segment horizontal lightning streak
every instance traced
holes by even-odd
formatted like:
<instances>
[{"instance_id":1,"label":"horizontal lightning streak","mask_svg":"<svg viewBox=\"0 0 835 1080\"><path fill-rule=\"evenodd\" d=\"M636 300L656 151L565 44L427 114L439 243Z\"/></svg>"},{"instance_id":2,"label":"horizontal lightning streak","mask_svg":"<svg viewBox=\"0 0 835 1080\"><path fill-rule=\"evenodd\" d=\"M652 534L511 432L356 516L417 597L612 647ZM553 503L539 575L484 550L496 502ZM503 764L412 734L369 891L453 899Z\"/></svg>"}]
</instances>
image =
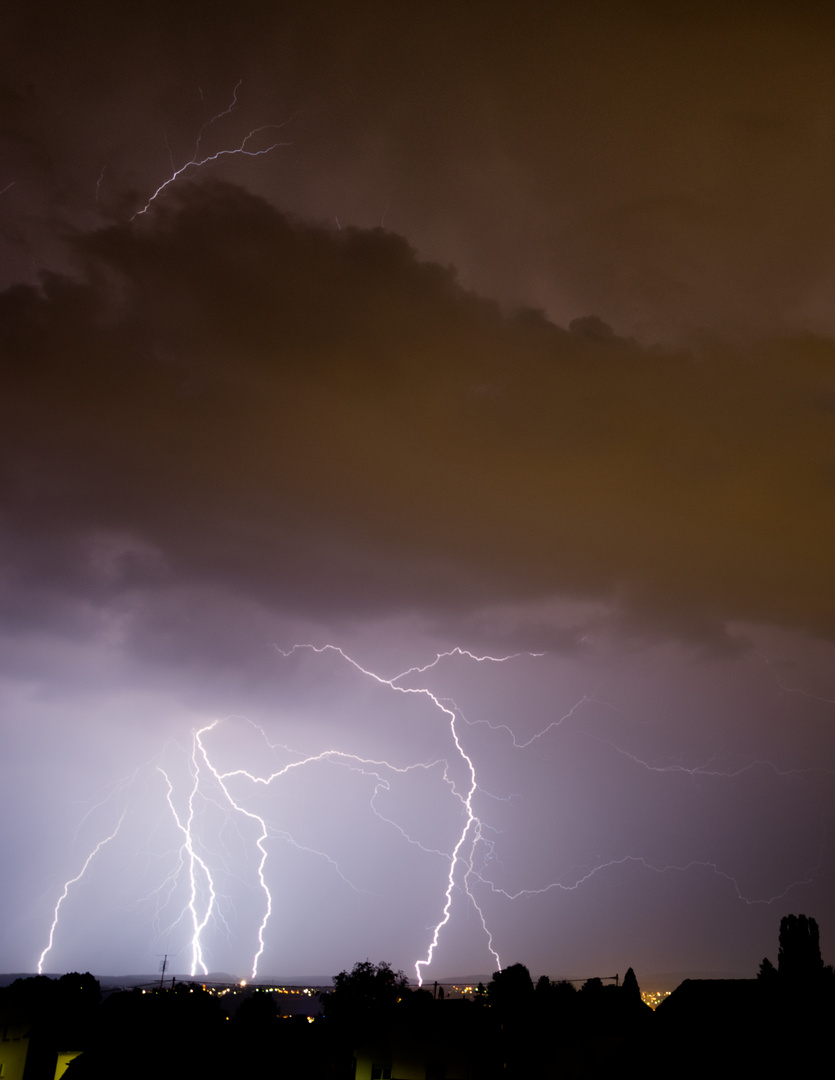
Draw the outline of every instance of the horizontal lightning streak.
<instances>
[{"instance_id":1,"label":"horizontal lightning streak","mask_svg":"<svg viewBox=\"0 0 835 1080\"><path fill-rule=\"evenodd\" d=\"M163 192L168 187L190 168L200 168L223 157L228 156L242 155L250 157L256 157L265 155L280 147L290 145L284 142L276 142L265 148L257 150L247 150L247 145L256 135L265 130L277 129L285 125L265 125L251 130L238 147L218 151L214 154L201 159L191 159L178 169L155 190L148 200L145 206L132 215L131 221L148 212L152 204Z\"/></svg>"},{"instance_id":2,"label":"horizontal lightning streak","mask_svg":"<svg viewBox=\"0 0 835 1080\"><path fill-rule=\"evenodd\" d=\"M333 748L329 748L316 754L302 757L266 775L256 775L245 769L228 770L220 774L224 780L236 777L244 777L253 784L270 785L273 781L289 774L292 770L312 764L327 762L339 765L363 775L372 777L377 781L370 805L374 813L381 821L397 830L406 841L427 853L450 858L449 853L428 847L409 835L400 824L382 814L376 804L376 797L382 791L391 791L390 781L380 774L380 770L385 769L403 776L415 770L428 770L443 766L443 779L455 794L455 784L448 774L448 763L443 759L404 766L397 766L388 761L368 758ZM287 746L270 743L262 729L254 724L271 750L281 749L291 752ZM356 888L342 873L335 860L329 859L345 882ZM301 847L292 841L301 850L312 850Z\"/></svg>"},{"instance_id":3,"label":"horizontal lightning streak","mask_svg":"<svg viewBox=\"0 0 835 1080\"><path fill-rule=\"evenodd\" d=\"M781 892L769 897L757 898L745 896L736 878L719 868L717 864L706 860L692 860L684 864L668 864L661 866L655 865L642 857L629 855L597 865L571 884L552 882L540 888L522 889L512 892L501 888L482 875L474 874L478 879L494 893L502 896L512 901L524 896L542 895L554 890L572 892L596 876L611 868L632 864L637 865L651 872L662 874L673 872L687 872L693 869L706 869L730 883L733 887L739 900L749 905L769 905L785 897L793 888L811 883L816 868L812 868L804 878L792 882Z\"/></svg>"},{"instance_id":4,"label":"horizontal lightning streak","mask_svg":"<svg viewBox=\"0 0 835 1080\"><path fill-rule=\"evenodd\" d=\"M798 695L810 700L819 702L823 704L835 705L835 700L814 694L801 688L788 686L779 678L774 669L775 666L773 662L761 652L756 653L767 668L771 676L776 684L784 693Z\"/></svg>"},{"instance_id":5,"label":"horizontal lightning streak","mask_svg":"<svg viewBox=\"0 0 835 1080\"><path fill-rule=\"evenodd\" d=\"M808 767L801 768L781 769L771 761L763 759L754 759L734 768L720 768L714 766L715 759L711 759L704 764L693 766L687 766L677 763L666 765L653 765L639 756L620 747L613 741L587 732L588 737L608 746L617 753L650 772L665 773L680 773L696 777L698 776L733 779L756 769L768 770L780 778L805 776L816 773L831 775L835 773L832 769Z\"/></svg>"}]
</instances>

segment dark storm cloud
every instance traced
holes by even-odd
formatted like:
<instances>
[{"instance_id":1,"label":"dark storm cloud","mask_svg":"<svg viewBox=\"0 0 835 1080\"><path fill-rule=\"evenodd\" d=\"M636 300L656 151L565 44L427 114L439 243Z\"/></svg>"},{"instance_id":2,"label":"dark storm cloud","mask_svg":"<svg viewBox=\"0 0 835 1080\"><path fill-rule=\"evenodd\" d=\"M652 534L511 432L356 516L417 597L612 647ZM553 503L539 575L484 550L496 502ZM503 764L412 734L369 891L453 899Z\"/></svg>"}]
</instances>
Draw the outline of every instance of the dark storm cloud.
<instances>
[{"instance_id":1,"label":"dark storm cloud","mask_svg":"<svg viewBox=\"0 0 835 1080\"><path fill-rule=\"evenodd\" d=\"M4 607L13 621L58 619L72 595L96 606L189 582L247 594L270 607L326 615L417 610L465 617L483 604L561 594L613 603L640 632L718 638L727 619L773 622L830 636L835 606L829 564L835 534L832 505L835 348L810 336L730 348L707 342L694 352L642 348L589 316L562 330L534 311L508 315L459 287L451 270L418 261L405 240L386 232L331 229L290 221L264 202L231 187L203 186L186 190L133 223L75 237L80 277L47 276L41 290L19 286L2 296L3 352L6 368L2 426L5 553Z\"/></svg>"},{"instance_id":2,"label":"dark storm cloud","mask_svg":"<svg viewBox=\"0 0 835 1080\"><path fill-rule=\"evenodd\" d=\"M212 151L233 131L289 120L290 153L230 175L280 206L311 216L365 225L381 222L409 238L423 256L454 262L467 285L512 303L535 303L563 323L592 310L624 332L679 340L696 328L750 333L773 327L833 329L830 305L835 227L831 196L835 151L829 103L835 90L831 58L835 34L827 5L734 4L713 9L693 4L426 4L411 10L378 3L252 4L204 9L197 20L186 4L146 5L134 12L90 1L67 8L43 4L3 12L4 74L11 94L39 102L21 123L33 160L15 169L16 200L77 222L102 213L127 218L170 172L190 158L200 127L228 106L232 89L242 79L235 117L213 127L205 144ZM36 259L54 266L56 241L37 233ZM2 220L21 217L18 201L0 210Z\"/></svg>"}]
</instances>

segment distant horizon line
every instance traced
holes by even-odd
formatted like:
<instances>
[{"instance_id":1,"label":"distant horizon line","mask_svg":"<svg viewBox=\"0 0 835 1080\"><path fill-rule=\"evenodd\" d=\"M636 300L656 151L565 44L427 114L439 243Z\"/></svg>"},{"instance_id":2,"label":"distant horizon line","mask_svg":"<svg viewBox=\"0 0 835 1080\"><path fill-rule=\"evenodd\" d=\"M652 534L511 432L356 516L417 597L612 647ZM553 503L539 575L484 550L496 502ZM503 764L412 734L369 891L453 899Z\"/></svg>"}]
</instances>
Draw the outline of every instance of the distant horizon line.
<instances>
[{"instance_id":1,"label":"distant horizon line","mask_svg":"<svg viewBox=\"0 0 835 1080\"><path fill-rule=\"evenodd\" d=\"M220 971L197 975L169 971L162 978L160 973L129 973L113 975L87 972L103 985L129 985L133 986L171 983L172 978L178 982L201 983L213 983L244 988L259 988L270 985L293 987L311 987L321 990L332 989L334 976L292 974L280 976L260 976L253 980L245 977L237 978L228 972ZM677 985L688 979L756 979L756 972L748 974L739 971L719 970L684 971L652 973L636 976L642 989L662 985ZM492 977L492 973L466 976L448 976L424 980L423 989L429 989L436 985L445 987L459 985L475 986L480 982L487 986ZM583 983L591 978L614 979L615 975L549 976L555 982ZM33 978L38 972L0 972L0 987L10 985L16 978ZM43 972L44 977L57 979L70 972ZM410 989L418 989L417 981L409 981ZM622 982L625 971L616 973Z\"/></svg>"}]
</instances>

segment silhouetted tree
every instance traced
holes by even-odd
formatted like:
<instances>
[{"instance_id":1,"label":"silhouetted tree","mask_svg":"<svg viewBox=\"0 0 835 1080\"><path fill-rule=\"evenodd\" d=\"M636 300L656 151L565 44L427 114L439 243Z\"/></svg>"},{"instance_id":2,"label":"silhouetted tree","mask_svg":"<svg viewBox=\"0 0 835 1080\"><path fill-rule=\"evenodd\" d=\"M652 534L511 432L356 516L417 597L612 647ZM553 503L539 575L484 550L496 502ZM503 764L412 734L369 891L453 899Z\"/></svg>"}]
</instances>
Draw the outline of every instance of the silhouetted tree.
<instances>
[{"instance_id":1,"label":"silhouetted tree","mask_svg":"<svg viewBox=\"0 0 835 1080\"><path fill-rule=\"evenodd\" d=\"M31 1018L39 1018L44 1015L50 1015L54 1010L57 998L58 981L44 975L37 975L15 979L6 992L6 995L16 1008L27 1014Z\"/></svg>"},{"instance_id":2,"label":"silhouetted tree","mask_svg":"<svg viewBox=\"0 0 835 1080\"><path fill-rule=\"evenodd\" d=\"M521 963L517 963L494 973L487 991L490 1004L501 1009L521 1009L529 1004L533 996L534 989L532 979L526 966Z\"/></svg>"},{"instance_id":3,"label":"silhouetted tree","mask_svg":"<svg viewBox=\"0 0 835 1080\"><path fill-rule=\"evenodd\" d=\"M387 962L381 962L376 965L367 960L355 964L351 972L343 971L333 977L334 987L334 994L342 995L356 1002L371 1005L379 1005L394 1004L408 988L408 979L401 970L394 971Z\"/></svg>"},{"instance_id":4,"label":"silhouetted tree","mask_svg":"<svg viewBox=\"0 0 835 1080\"><path fill-rule=\"evenodd\" d=\"M770 983L777 977L777 970L768 958L764 957L760 965L757 976L758 980L765 982Z\"/></svg>"},{"instance_id":5,"label":"silhouetted tree","mask_svg":"<svg viewBox=\"0 0 835 1080\"><path fill-rule=\"evenodd\" d=\"M623 998L634 1001L641 1001L641 994L638 982L632 967L628 968L622 984Z\"/></svg>"},{"instance_id":6,"label":"silhouetted tree","mask_svg":"<svg viewBox=\"0 0 835 1080\"><path fill-rule=\"evenodd\" d=\"M487 998L490 1008L488 1014L493 1031L492 1044L496 1065L500 1066L504 1077L519 1077L531 1075L539 1075L542 1071L537 1062L540 1047L538 1035L542 1025L533 1023L535 998L533 982L527 967L518 962L494 973L487 989Z\"/></svg>"},{"instance_id":7,"label":"silhouetted tree","mask_svg":"<svg viewBox=\"0 0 835 1080\"><path fill-rule=\"evenodd\" d=\"M802 915L789 915L782 918L780 926L779 941L778 971L781 978L794 981L804 981L818 977L823 972L823 964L820 951L818 926L815 919Z\"/></svg>"},{"instance_id":8,"label":"silhouetted tree","mask_svg":"<svg viewBox=\"0 0 835 1080\"><path fill-rule=\"evenodd\" d=\"M350 1022L361 1022L367 1020L383 1020L389 1015L397 1003L408 991L408 980L402 971L394 971L386 961L374 964L367 960L355 964L350 972L344 970L333 977L334 987L332 992L321 996L325 1017L331 1020Z\"/></svg>"}]
</instances>

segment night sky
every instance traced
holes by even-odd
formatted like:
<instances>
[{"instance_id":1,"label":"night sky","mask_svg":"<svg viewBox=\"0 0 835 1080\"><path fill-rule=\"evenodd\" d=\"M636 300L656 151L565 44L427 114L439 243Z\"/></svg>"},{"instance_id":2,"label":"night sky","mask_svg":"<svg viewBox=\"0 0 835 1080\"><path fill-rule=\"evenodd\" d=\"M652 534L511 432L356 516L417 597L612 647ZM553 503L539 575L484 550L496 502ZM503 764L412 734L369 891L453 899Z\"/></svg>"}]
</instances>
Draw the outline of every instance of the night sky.
<instances>
[{"instance_id":1,"label":"night sky","mask_svg":"<svg viewBox=\"0 0 835 1080\"><path fill-rule=\"evenodd\" d=\"M329 975L367 957L430 979L487 973L516 961L554 977L692 971L754 974L764 954L775 960L780 916L801 911L819 920L824 960L835 960L835 118L835 18L828 4L571 3L142 5L7 4L0 18L0 545L0 855L0 970L152 972L167 952L173 971Z\"/></svg>"}]
</instances>

